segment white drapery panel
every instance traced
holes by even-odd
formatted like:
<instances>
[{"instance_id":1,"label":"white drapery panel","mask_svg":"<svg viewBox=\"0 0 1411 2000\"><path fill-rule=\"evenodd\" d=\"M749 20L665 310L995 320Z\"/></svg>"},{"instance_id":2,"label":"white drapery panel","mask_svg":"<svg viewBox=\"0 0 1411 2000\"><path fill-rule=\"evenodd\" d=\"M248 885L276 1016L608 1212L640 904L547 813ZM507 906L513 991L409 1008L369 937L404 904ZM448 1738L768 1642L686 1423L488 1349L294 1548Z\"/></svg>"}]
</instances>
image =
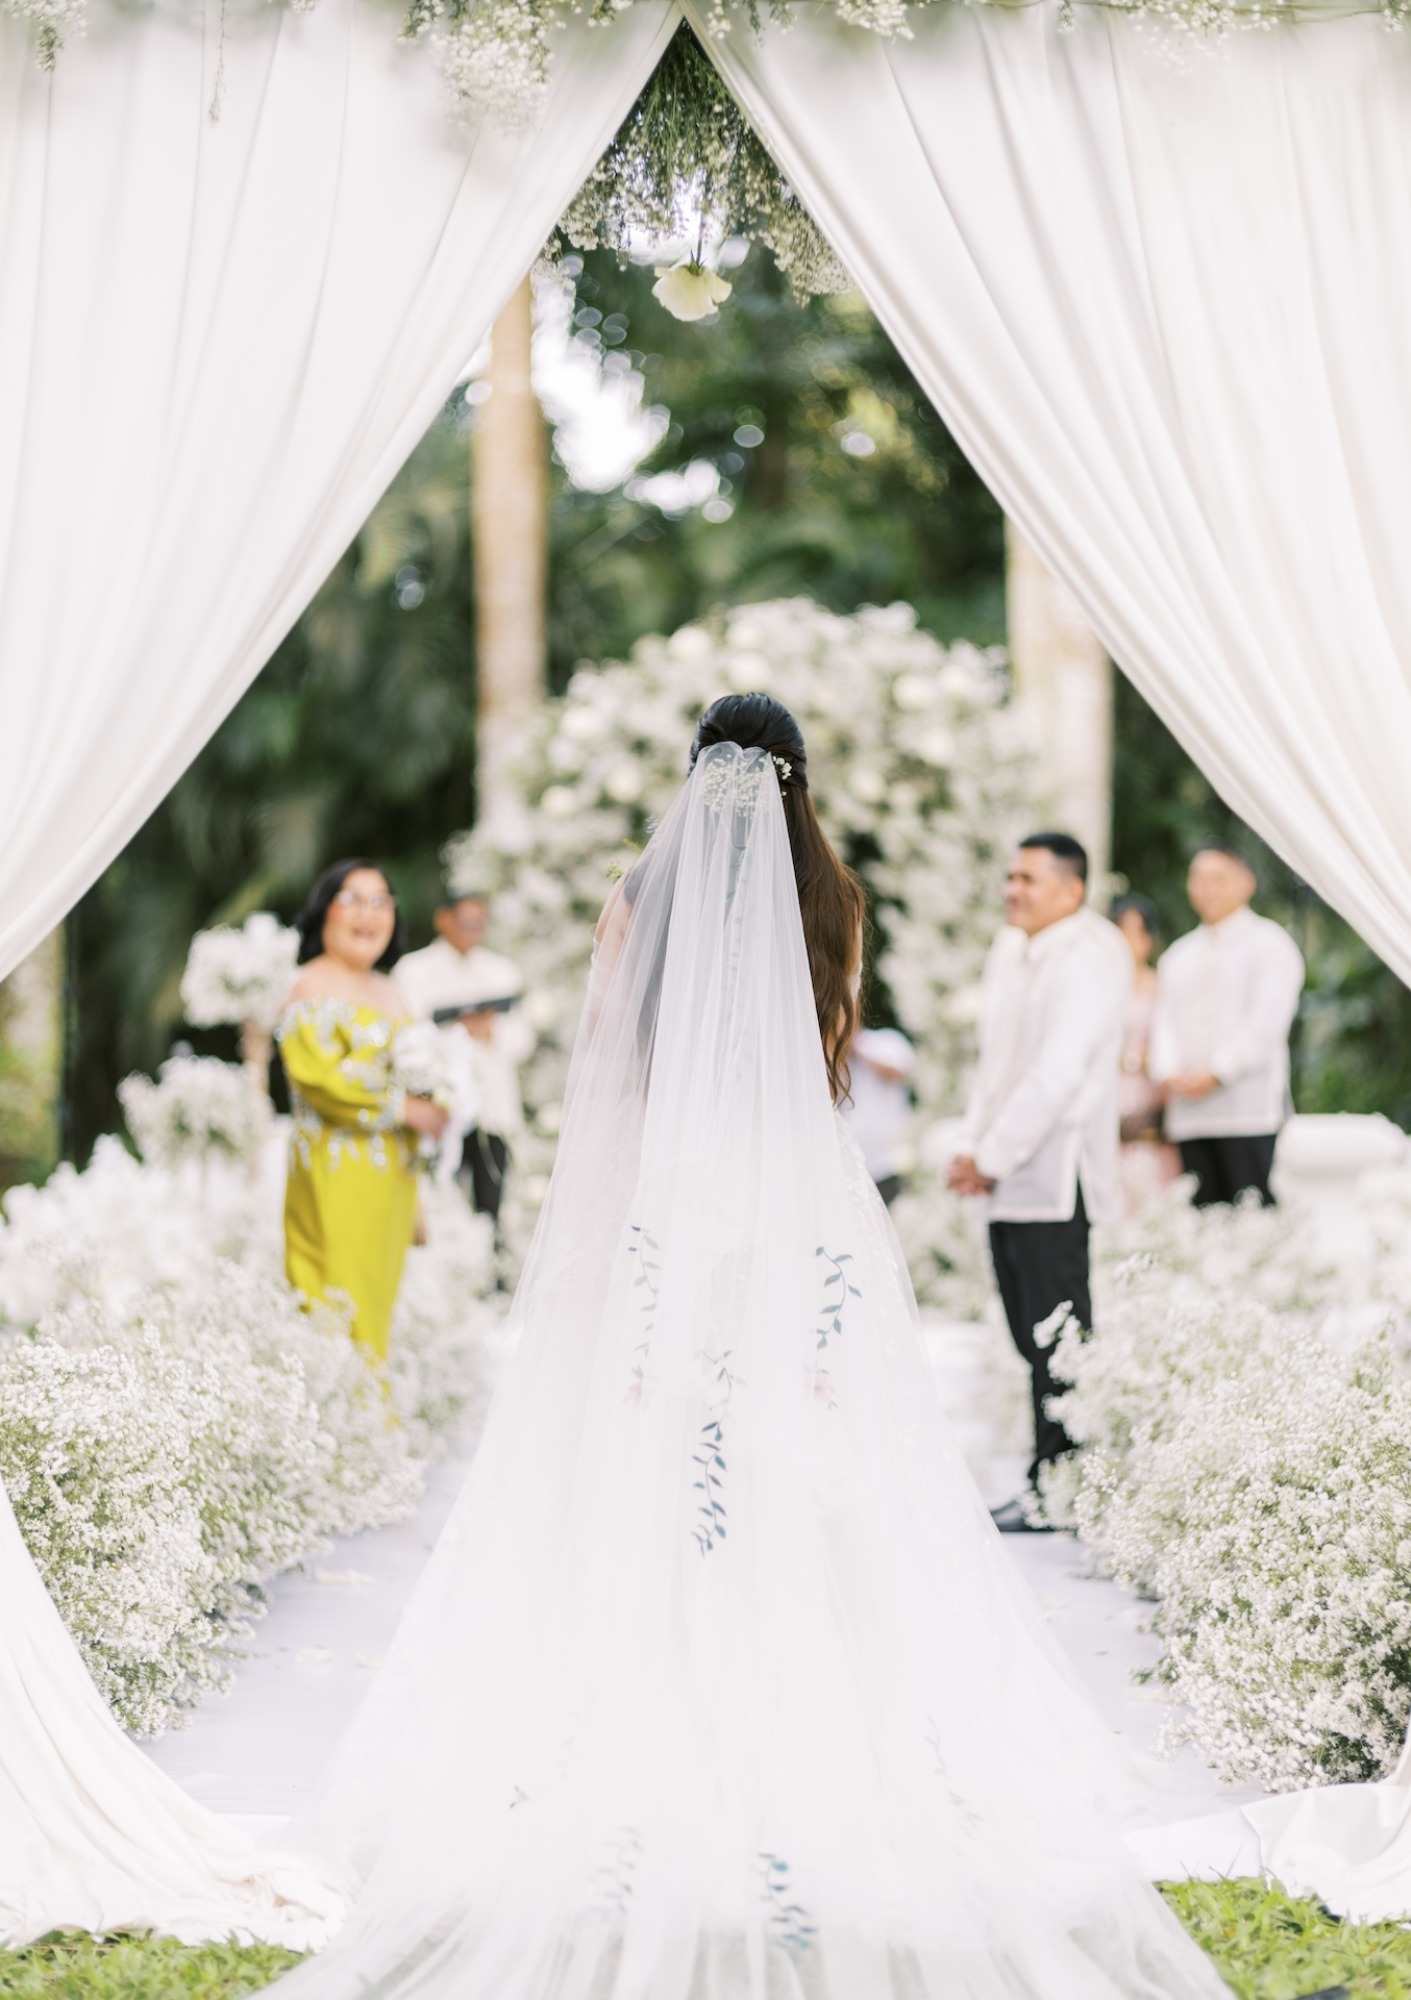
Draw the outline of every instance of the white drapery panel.
<instances>
[{"instance_id":1,"label":"white drapery panel","mask_svg":"<svg viewBox=\"0 0 1411 2000\"><path fill-rule=\"evenodd\" d=\"M708 49L987 483L1079 599L1098 634L1231 803L1411 980L1411 566L1403 550L1411 488L1411 45L1368 16L1236 36L1212 53L1187 45L1183 61L1145 24L1089 7L1066 34L1048 2L1019 10L938 6L912 10L913 39L890 41L839 26L831 9L801 4L757 38L742 23Z\"/></svg>"},{"instance_id":2,"label":"white drapery panel","mask_svg":"<svg viewBox=\"0 0 1411 2000\"><path fill-rule=\"evenodd\" d=\"M289 629L426 427L658 60L676 16L665 0L640 0L608 28L571 23L560 34L539 132L457 131L427 51L398 44L396 7L374 0L323 0L306 15L263 4L225 7L222 117L208 119L222 44L217 0L200 15L160 3L148 11L95 3L86 37L69 44L51 78L37 70L28 33L0 17L0 975L55 924L160 801Z\"/></svg>"}]
</instances>

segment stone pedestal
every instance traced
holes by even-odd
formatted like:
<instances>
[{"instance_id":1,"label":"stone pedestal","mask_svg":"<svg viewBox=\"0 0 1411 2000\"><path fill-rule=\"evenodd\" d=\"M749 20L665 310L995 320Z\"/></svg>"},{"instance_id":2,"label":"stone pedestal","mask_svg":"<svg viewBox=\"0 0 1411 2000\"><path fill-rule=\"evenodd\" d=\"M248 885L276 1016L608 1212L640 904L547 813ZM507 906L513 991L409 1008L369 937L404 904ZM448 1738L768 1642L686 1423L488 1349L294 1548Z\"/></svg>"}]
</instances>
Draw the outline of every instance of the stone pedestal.
<instances>
[{"instance_id":1,"label":"stone pedestal","mask_svg":"<svg viewBox=\"0 0 1411 2000\"><path fill-rule=\"evenodd\" d=\"M1367 1236L1362 1187L1368 1174L1406 1166L1411 1160L1411 1137L1382 1115L1338 1114L1296 1114L1279 1134L1272 1180L1278 1199L1296 1205L1316 1237L1320 1250L1335 1260L1374 1253Z\"/></svg>"},{"instance_id":2,"label":"stone pedestal","mask_svg":"<svg viewBox=\"0 0 1411 2000\"><path fill-rule=\"evenodd\" d=\"M546 583L548 544L548 436L543 414L531 382L532 290L527 277L514 292L493 328L491 359L485 380L490 392L480 406L472 439L471 506L476 618L477 696L477 822L507 832L517 809L507 778L507 749L545 695L547 678Z\"/></svg>"},{"instance_id":3,"label":"stone pedestal","mask_svg":"<svg viewBox=\"0 0 1411 2000\"><path fill-rule=\"evenodd\" d=\"M1034 721L1052 830L1070 831L1087 847L1095 902L1105 904L1111 853L1113 722L1113 666L1068 590L1048 571L1035 550L1011 520L1006 522L1008 639L1016 686Z\"/></svg>"}]
</instances>

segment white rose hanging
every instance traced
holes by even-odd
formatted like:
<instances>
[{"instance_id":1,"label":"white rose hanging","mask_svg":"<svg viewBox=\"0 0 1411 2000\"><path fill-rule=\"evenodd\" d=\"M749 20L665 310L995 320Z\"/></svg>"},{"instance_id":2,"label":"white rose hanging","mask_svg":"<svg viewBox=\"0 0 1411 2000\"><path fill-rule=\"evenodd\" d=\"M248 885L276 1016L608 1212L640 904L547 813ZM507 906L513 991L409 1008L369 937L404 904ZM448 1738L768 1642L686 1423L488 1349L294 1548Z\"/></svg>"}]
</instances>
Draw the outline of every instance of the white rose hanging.
<instances>
[{"instance_id":1,"label":"white rose hanging","mask_svg":"<svg viewBox=\"0 0 1411 2000\"><path fill-rule=\"evenodd\" d=\"M679 320L690 322L706 318L731 294L732 286L717 273L710 270L695 258L685 260L673 267L656 267L656 281L652 293L668 311Z\"/></svg>"}]
</instances>

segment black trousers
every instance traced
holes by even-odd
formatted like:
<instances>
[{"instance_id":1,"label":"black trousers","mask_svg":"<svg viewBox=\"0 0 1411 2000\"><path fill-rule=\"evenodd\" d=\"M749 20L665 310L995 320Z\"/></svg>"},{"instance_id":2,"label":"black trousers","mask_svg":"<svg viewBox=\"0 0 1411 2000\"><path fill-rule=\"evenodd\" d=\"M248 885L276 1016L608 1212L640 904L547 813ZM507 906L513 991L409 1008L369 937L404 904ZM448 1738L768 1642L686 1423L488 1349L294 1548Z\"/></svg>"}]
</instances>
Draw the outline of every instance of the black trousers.
<instances>
[{"instance_id":1,"label":"black trousers","mask_svg":"<svg viewBox=\"0 0 1411 2000\"><path fill-rule=\"evenodd\" d=\"M1268 1183L1276 1145L1276 1134L1248 1136L1237 1135L1189 1139L1178 1142L1183 1172L1197 1177L1193 1205L1199 1207L1235 1201L1242 1192L1255 1191L1265 1207L1275 1203Z\"/></svg>"},{"instance_id":2,"label":"black trousers","mask_svg":"<svg viewBox=\"0 0 1411 2000\"><path fill-rule=\"evenodd\" d=\"M474 1210L498 1220L509 1156L507 1144L500 1136L475 1127L466 1133L458 1177L468 1188Z\"/></svg>"},{"instance_id":3,"label":"black trousers","mask_svg":"<svg viewBox=\"0 0 1411 2000\"><path fill-rule=\"evenodd\" d=\"M1049 1397L1062 1394L1065 1386L1051 1373L1052 1338L1046 1346L1036 1339L1034 1330L1066 1302L1085 1331L1092 1321L1089 1269L1089 1225L1080 1188L1073 1217L1061 1222L994 1221L990 1225L990 1244L998 1288L1015 1345L1031 1369L1034 1418L1034 1457L1028 1473L1033 1484L1042 1465L1073 1449L1073 1442L1058 1419L1046 1409Z\"/></svg>"}]
</instances>

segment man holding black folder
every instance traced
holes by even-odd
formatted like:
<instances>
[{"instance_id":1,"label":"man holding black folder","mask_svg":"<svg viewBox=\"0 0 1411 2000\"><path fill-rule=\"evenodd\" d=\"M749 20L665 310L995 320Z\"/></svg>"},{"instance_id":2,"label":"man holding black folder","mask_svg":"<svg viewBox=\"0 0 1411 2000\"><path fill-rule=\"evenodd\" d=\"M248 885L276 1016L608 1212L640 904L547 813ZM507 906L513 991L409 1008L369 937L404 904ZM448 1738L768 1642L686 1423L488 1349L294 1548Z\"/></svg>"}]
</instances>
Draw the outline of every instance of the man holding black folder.
<instances>
[{"instance_id":1,"label":"man holding black folder","mask_svg":"<svg viewBox=\"0 0 1411 2000\"><path fill-rule=\"evenodd\" d=\"M513 962L483 945L489 914L487 898L477 894L448 895L435 912L436 941L398 960L396 980L415 1016L458 1025L471 1039L479 1107L477 1123L465 1135L459 1179L467 1186L476 1211L498 1219L507 1168L524 1121L517 1066L528 1056L534 1037L518 1005L523 989L522 974Z\"/></svg>"}]
</instances>

